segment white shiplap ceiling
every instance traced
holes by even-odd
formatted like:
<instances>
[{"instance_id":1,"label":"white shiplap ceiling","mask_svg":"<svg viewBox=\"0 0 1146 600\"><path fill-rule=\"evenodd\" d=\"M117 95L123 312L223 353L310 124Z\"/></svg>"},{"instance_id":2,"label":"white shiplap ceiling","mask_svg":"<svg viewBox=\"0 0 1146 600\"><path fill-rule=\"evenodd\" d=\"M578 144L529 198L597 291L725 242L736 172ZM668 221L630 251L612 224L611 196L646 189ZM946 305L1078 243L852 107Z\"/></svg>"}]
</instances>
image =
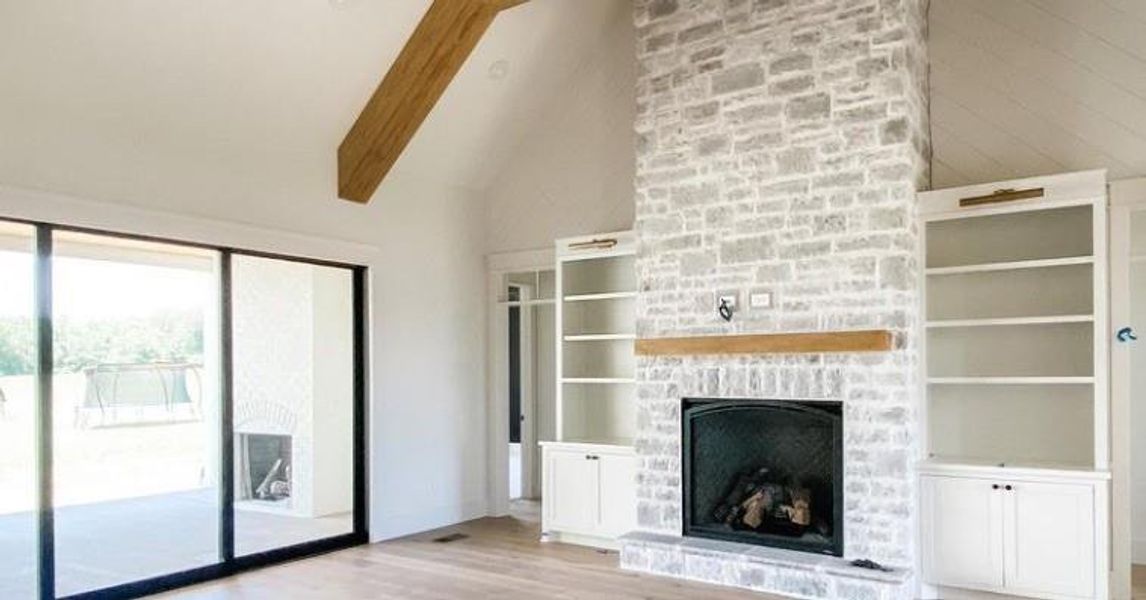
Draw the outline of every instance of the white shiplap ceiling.
<instances>
[{"instance_id":1,"label":"white shiplap ceiling","mask_svg":"<svg viewBox=\"0 0 1146 600\"><path fill-rule=\"evenodd\" d=\"M932 0L930 22L933 158L933 186L937 188L1073 170L1108 167L1111 179L1146 175L1146 0Z\"/></svg>"}]
</instances>

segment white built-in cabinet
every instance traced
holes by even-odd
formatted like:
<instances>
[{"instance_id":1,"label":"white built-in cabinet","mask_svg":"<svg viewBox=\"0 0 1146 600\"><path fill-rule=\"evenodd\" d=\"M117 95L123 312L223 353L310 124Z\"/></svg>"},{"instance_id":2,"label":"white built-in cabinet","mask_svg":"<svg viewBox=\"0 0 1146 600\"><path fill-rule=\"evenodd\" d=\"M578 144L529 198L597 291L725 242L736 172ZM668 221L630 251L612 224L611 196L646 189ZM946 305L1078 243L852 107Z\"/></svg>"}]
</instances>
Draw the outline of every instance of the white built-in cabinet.
<instances>
[{"instance_id":1,"label":"white built-in cabinet","mask_svg":"<svg viewBox=\"0 0 1146 600\"><path fill-rule=\"evenodd\" d=\"M547 499L545 513L549 526L556 530L580 533L591 533L597 526L599 516L597 508L599 497L599 463L593 460L593 455L580 448L564 448L556 449L551 446L546 449L543 465L544 479L543 498Z\"/></svg>"},{"instance_id":2,"label":"white built-in cabinet","mask_svg":"<svg viewBox=\"0 0 1146 600\"><path fill-rule=\"evenodd\" d=\"M631 448L554 443L546 445L544 466L543 517L547 534L564 540L602 546L611 546L611 541L635 528L636 508L635 486L636 459Z\"/></svg>"},{"instance_id":3,"label":"white built-in cabinet","mask_svg":"<svg viewBox=\"0 0 1146 600\"><path fill-rule=\"evenodd\" d=\"M922 315L923 455L920 459L922 580L930 586L966 588L1040 598L1107 598L1109 593L1109 363L1107 209L1105 172L1097 171L1011 181L922 193L919 198Z\"/></svg>"},{"instance_id":4,"label":"white built-in cabinet","mask_svg":"<svg viewBox=\"0 0 1146 600\"><path fill-rule=\"evenodd\" d=\"M632 444L636 428L635 387L635 303L636 299L635 240L631 231L563 239L556 242L557 314L557 439L543 442L542 538L605 547L615 547L617 537L636 528L636 461Z\"/></svg>"},{"instance_id":5,"label":"white built-in cabinet","mask_svg":"<svg viewBox=\"0 0 1146 600\"><path fill-rule=\"evenodd\" d=\"M990 589L1004 587L1003 566L1002 495L991 485L982 480L939 476L922 478L921 495L925 545L923 549L924 572L928 574L931 582L955 586Z\"/></svg>"},{"instance_id":6,"label":"white built-in cabinet","mask_svg":"<svg viewBox=\"0 0 1146 600\"><path fill-rule=\"evenodd\" d=\"M1022 477L994 478L973 475L955 476L944 474L924 474L921 478L922 563L926 581L931 584L1042 598L1102 598L1105 579L1095 577L1099 551L1096 521L1106 501L1105 480L1059 482L1043 473L1028 473Z\"/></svg>"}]
</instances>

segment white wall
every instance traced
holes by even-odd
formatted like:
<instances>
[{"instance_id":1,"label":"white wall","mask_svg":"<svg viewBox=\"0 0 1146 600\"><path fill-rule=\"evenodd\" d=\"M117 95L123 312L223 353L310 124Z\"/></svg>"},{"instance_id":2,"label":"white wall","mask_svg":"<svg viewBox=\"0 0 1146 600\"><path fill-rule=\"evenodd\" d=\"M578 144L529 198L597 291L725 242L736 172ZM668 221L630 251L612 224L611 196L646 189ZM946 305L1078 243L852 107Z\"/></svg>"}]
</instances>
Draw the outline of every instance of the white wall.
<instances>
[{"instance_id":1,"label":"white wall","mask_svg":"<svg viewBox=\"0 0 1146 600\"><path fill-rule=\"evenodd\" d=\"M488 202L486 251L493 252L551 247L556 238L589 233L623 230L632 227L635 165L634 135L636 62L634 33L629 2L613 2L608 23L592 53L550 101L542 113L534 117L532 127L484 193Z\"/></svg>"},{"instance_id":2,"label":"white wall","mask_svg":"<svg viewBox=\"0 0 1146 600\"><path fill-rule=\"evenodd\" d=\"M381 194L401 201L386 203L391 213L378 227L379 268L374 271L375 411L372 416L376 442L372 504L379 512L373 517L372 534L377 538L389 537L484 515L486 508L485 305L484 260L480 250L483 236L480 203L465 190L438 190L408 187L397 189L387 184Z\"/></svg>"},{"instance_id":3,"label":"white wall","mask_svg":"<svg viewBox=\"0 0 1146 600\"><path fill-rule=\"evenodd\" d=\"M1146 564L1146 434L1146 378L1146 348L1139 343L1130 347L1130 430L1131 450L1130 463L1132 467L1131 486L1132 561L1137 564ZM1130 266L1130 307L1131 324L1139 334L1146 330L1146 263L1138 262ZM1138 249L1146 248L1146 219L1138 217L1132 231ZM1116 327L1124 326L1116 323Z\"/></svg>"}]
</instances>

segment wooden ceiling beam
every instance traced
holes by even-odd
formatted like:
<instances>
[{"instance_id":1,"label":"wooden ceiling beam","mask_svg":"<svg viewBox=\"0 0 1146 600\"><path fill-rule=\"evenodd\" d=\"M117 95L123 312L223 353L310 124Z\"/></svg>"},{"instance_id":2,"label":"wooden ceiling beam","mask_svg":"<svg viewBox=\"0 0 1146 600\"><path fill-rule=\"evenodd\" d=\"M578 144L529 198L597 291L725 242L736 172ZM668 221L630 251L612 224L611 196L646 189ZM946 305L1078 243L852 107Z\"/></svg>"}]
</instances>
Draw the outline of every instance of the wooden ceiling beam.
<instances>
[{"instance_id":1,"label":"wooden ceiling beam","mask_svg":"<svg viewBox=\"0 0 1146 600\"><path fill-rule=\"evenodd\" d=\"M434 0L406 44L338 148L339 197L366 204L374 193L500 11L521 4L527 0Z\"/></svg>"},{"instance_id":2,"label":"wooden ceiling beam","mask_svg":"<svg viewBox=\"0 0 1146 600\"><path fill-rule=\"evenodd\" d=\"M494 6L496 10L504 10L527 2L529 0L486 0Z\"/></svg>"}]
</instances>

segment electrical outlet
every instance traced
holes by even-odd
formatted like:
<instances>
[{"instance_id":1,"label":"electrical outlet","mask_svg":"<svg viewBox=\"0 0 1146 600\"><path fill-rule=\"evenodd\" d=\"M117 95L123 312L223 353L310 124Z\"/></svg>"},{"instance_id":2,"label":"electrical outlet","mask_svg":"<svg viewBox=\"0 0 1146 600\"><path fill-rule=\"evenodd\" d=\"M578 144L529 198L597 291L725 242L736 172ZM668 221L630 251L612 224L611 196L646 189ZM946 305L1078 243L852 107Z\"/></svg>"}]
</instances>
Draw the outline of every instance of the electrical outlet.
<instances>
[{"instance_id":1,"label":"electrical outlet","mask_svg":"<svg viewBox=\"0 0 1146 600\"><path fill-rule=\"evenodd\" d=\"M769 309L773 307L773 296L772 292L766 291L762 291L758 292L752 292L749 296L749 307L752 309Z\"/></svg>"}]
</instances>

